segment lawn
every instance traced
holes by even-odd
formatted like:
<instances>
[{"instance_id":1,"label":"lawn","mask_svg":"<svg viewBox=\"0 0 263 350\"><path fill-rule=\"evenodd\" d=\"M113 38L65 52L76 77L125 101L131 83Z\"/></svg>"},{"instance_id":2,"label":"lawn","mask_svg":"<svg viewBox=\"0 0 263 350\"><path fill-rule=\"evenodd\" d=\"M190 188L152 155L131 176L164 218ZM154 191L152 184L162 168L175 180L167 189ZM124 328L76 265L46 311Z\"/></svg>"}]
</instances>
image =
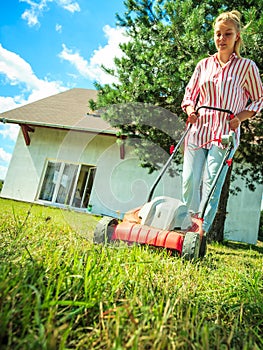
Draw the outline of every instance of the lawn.
<instances>
[{"instance_id":1,"label":"lawn","mask_svg":"<svg viewBox=\"0 0 263 350\"><path fill-rule=\"evenodd\" d=\"M108 246L94 245L92 239L94 229L99 218L86 213L81 213L0 199L1 214L0 219L0 349L24 350L81 349L218 349L263 349L263 244L259 242L256 246L231 242L220 245L215 243L208 245L207 257L194 263L170 256L166 251L140 246L128 246L121 244Z\"/></svg>"}]
</instances>

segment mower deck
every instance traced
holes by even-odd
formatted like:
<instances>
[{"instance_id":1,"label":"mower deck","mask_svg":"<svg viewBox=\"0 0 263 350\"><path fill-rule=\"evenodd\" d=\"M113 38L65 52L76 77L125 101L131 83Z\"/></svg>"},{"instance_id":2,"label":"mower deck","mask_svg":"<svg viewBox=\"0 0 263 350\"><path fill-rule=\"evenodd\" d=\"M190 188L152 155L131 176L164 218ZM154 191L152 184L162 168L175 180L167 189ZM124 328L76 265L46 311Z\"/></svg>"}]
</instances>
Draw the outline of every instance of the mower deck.
<instances>
[{"instance_id":1,"label":"mower deck","mask_svg":"<svg viewBox=\"0 0 263 350\"><path fill-rule=\"evenodd\" d=\"M137 208L133 211L131 211L126 214L123 221L119 223L117 219L106 216L101 219L97 225L94 234L94 243L105 244L112 242L122 241L131 244L136 244L147 245L159 248L164 248L176 255L180 256L186 260L195 260L204 256L205 255L206 245L205 237L199 232L202 224L201 220L196 219L189 231L184 232L179 230L166 230L141 224L141 220L138 216L139 210L141 208Z\"/></svg>"}]
</instances>

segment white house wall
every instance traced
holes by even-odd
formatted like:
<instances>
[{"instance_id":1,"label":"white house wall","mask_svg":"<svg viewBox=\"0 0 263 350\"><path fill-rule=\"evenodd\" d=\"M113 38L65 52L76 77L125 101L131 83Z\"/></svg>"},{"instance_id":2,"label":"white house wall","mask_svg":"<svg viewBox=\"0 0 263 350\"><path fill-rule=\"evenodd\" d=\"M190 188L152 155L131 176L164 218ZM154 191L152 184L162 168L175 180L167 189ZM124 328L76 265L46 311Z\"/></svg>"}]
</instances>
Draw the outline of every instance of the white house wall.
<instances>
[{"instance_id":1,"label":"white house wall","mask_svg":"<svg viewBox=\"0 0 263 350\"><path fill-rule=\"evenodd\" d=\"M20 131L13 154L1 194L2 197L26 201L33 202L38 194L41 178L47 159L78 163L96 164L96 156L100 153L107 142L114 142L108 138L103 138L99 135L100 143L95 147L88 144L94 140L94 135L80 132L69 132L61 130L40 128L36 128L35 132L30 134L31 142L30 146L26 146L21 131ZM88 149L88 154L84 150Z\"/></svg>"},{"instance_id":2,"label":"white house wall","mask_svg":"<svg viewBox=\"0 0 263 350\"><path fill-rule=\"evenodd\" d=\"M158 174L156 173L149 175L147 171L139 166L138 159L128 153L122 161L119 157L113 156L119 153L117 144L114 144L103 152L98 160L94 188L90 202L93 206L93 210L97 213L118 217L122 217L125 212L133 208L143 205L147 200L150 188L155 179ZM172 178L167 175L165 175L156 188L154 195L163 195L181 198L181 186L180 177Z\"/></svg>"},{"instance_id":3,"label":"white house wall","mask_svg":"<svg viewBox=\"0 0 263 350\"><path fill-rule=\"evenodd\" d=\"M43 172L47 160L56 160L69 163L79 163L96 166L96 175L90 201L92 205L92 212L96 214L111 215L122 215L128 210L142 204L146 201L148 194L150 185L155 179L156 174L150 176L147 171L139 166L137 159L130 154L127 147L125 145L125 158L120 160L120 149L116 142L116 138L111 136L90 134L82 132L69 131L41 128L36 128L35 132L30 134L31 142L30 146L26 146L23 136L20 131L0 197L31 202L37 201L42 181ZM165 180L161 180L156 190L156 194L162 194L179 197L181 196L181 187L179 178L175 179L165 175Z\"/></svg>"},{"instance_id":4,"label":"white house wall","mask_svg":"<svg viewBox=\"0 0 263 350\"><path fill-rule=\"evenodd\" d=\"M234 184L239 186L243 190L236 195L230 195L228 202L227 211L228 213L226 219L225 226L224 239L234 241L244 242L252 244L256 244L258 236L260 218L261 204L262 200L263 186L258 186L256 190L252 192L247 188L244 187L244 181L238 179Z\"/></svg>"},{"instance_id":5,"label":"white house wall","mask_svg":"<svg viewBox=\"0 0 263 350\"><path fill-rule=\"evenodd\" d=\"M30 134L31 142L30 146L26 146L24 139L20 131L6 177L1 195L3 197L32 202L35 200L39 188L39 184L47 158L72 161L76 162L80 156L76 157L76 149L74 139L72 140L72 144L66 147L64 141L68 134L67 132L53 129L48 130L43 128L36 128L35 132ZM76 134L75 139L80 141L83 136Z\"/></svg>"},{"instance_id":6,"label":"white house wall","mask_svg":"<svg viewBox=\"0 0 263 350\"><path fill-rule=\"evenodd\" d=\"M24 139L20 130L9 166L1 193L1 197L25 201L33 202L34 200L35 192L38 186L39 178L39 173L38 164L35 164L35 160L32 156L31 149L25 145Z\"/></svg>"}]
</instances>

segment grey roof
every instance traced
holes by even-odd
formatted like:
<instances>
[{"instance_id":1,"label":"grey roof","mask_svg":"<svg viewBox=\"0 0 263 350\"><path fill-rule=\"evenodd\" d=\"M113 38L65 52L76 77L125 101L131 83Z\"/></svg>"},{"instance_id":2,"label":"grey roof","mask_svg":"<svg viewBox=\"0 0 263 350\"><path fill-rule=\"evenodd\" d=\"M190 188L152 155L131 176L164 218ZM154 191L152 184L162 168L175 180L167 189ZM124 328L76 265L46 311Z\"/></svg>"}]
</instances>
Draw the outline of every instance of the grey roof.
<instances>
[{"instance_id":1,"label":"grey roof","mask_svg":"<svg viewBox=\"0 0 263 350\"><path fill-rule=\"evenodd\" d=\"M75 88L57 94L17 108L6 112L0 113L0 121L4 123L10 123L33 126L40 126L64 129L77 130L95 132L100 132L108 134L115 134L116 130L105 121L98 116L92 115L87 115L90 111L89 104L90 99L96 100L97 95L97 91L95 90L79 88Z\"/></svg>"}]
</instances>

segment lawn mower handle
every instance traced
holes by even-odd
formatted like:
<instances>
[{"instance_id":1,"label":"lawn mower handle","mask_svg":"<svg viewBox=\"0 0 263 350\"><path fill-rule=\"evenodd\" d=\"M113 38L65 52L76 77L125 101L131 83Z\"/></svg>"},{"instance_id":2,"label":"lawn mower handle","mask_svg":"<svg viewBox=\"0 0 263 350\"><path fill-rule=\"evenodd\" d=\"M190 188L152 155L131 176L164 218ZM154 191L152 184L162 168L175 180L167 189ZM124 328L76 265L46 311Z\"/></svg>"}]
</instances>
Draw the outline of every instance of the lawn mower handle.
<instances>
[{"instance_id":1,"label":"lawn mower handle","mask_svg":"<svg viewBox=\"0 0 263 350\"><path fill-rule=\"evenodd\" d=\"M198 113L199 110L203 108L213 110L224 112L230 114L230 118L231 120L234 116L233 112L230 110L217 107L205 106L201 106L196 109L196 113Z\"/></svg>"},{"instance_id":2,"label":"lawn mower handle","mask_svg":"<svg viewBox=\"0 0 263 350\"><path fill-rule=\"evenodd\" d=\"M172 160L176 154L179 148L182 144L186 136L190 129L192 124L188 124L188 125L182 136L177 144L174 149L169 158L162 169L152 186L149 193L148 197L147 202L150 202L152 198L154 191L160 180L170 164Z\"/></svg>"},{"instance_id":3,"label":"lawn mower handle","mask_svg":"<svg viewBox=\"0 0 263 350\"><path fill-rule=\"evenodd\" d=\"M203 208L200 214L200 218L204 219L205 212L215 190L217 182L221 174L223 169L226 165L230 166L232 164L232 160L230 157L232 149L234 148L236 144L235 139L235 133L232 129L229 134L228 143L225 154L222 160L219 168L216 175L215 176L211 185L211 188L208 195L206 200L203 206ZM228 161L231 160L229 164Z\"/></svg>"},{"instance_id":4,"label":"lawn mower handle","mask_svg":"<svg viewBox=\"0 0 263 350\"><path fill-rule=\"evenodd\" d=\"M192 125L190 122L187 126L187 127L179 141L175 147L172 153L162 169L152 186L149 193L148 197L147 202L150 202L151 200L156 187L167 169L178 150L182 144ZM219 111L224 112L230 114L230 119L234 118L234 116L233 112L227 109L220 108L216 107L205 106L201 106L196 109L196 114L202 108Z\"/></svg>"}]
</instances>

